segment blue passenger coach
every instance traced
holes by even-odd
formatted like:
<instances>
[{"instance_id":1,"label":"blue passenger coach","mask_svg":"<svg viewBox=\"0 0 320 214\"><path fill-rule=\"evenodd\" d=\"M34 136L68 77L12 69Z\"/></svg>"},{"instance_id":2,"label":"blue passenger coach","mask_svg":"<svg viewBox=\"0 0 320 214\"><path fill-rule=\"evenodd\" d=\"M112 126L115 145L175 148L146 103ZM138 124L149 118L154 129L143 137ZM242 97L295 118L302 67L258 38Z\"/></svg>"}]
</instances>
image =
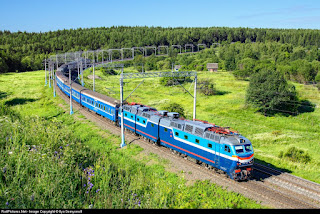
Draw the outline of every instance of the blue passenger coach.
<instances>
[{"instance_id":1,"label":"blue passenger coach","mask_svg":"<svg viewBox=\"0 0 320 214\"><path fill-rule=\"evenodd\" d=\"M90 90L72 81L72 98L77 102L83 106L112 121L117 123L117 117L119 106L119 101L117 100ZM57 85L66 95L70 97L70 90L69 79L63 75L60 71L57 71Z\"/></svg>"}]
</instances>

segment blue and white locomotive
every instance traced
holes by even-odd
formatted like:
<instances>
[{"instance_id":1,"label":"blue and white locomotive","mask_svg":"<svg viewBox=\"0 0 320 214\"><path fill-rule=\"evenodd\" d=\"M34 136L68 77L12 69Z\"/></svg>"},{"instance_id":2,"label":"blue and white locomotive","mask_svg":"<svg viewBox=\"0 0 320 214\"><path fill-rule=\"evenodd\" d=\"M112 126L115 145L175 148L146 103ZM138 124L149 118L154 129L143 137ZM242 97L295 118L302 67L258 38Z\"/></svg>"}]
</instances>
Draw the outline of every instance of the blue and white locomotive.
<instances>
[{"instance_id":1,"label":"blue and white locomotive","mask_svg":"<svg viewBox=\"0 0 320 214\"><path fill-rule=\"evenodd\" d=\"M238 180L245 180L251 177L254 154L251 142L246 138L238 133L225 128L214 125L204 121L192 121L179 118L179 113L164 111L158 111L154 108L135 103L131 104L126 103L123 107L123 124L126 129L149 140L151 142L169 148L194 160L199 164L225 172L231 179ZM112 121L117 125L121 126L120 101L115 99L90 90L72 81L72 98L81 105ZM57 84L61 91L70 97L69 79L59 70L56 73Z\"/></svg>"}]
</instances>

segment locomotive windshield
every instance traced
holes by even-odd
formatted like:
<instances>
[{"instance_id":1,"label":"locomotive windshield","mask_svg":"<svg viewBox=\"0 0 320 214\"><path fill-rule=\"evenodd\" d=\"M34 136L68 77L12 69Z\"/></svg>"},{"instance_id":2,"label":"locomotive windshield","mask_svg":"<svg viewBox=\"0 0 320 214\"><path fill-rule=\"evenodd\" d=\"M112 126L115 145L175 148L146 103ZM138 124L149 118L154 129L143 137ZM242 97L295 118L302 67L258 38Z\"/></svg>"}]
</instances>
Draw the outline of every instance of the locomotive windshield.
<instances>
[{"instance_id":1,"label":"locomotive windshield","mask_svg":"<svg viewBox=\"0 0 320 214\"><path fill-rule=\"evenodd\" d=\"M248 145L244 145L246 153L247 152L252 152L253 150L252 145L250 144L246 144Z\"/></svg>"},{"instance_id":2,"label":"locomotive windshield","mask_svg":"<svg viewBox=\"0 0 320 214\"><path fill-rule=\"evenodd\" d=\"M244 152L243 147L242 145L238 146L235 146L236 153L243 153Z\"/></svg>"},{"instance_id":3,"label":"locomotive windshield","mask_svg":"<svg viewBox=\"0 0 320 214\"><path fill-rule=\"evenodd\" d=\"M251 144L247 144L245 145L241 145L235 146L236 153L242 153L246 152L246 153L254 151L253 150L252 146Z\"/></svg>"}]
</instances>

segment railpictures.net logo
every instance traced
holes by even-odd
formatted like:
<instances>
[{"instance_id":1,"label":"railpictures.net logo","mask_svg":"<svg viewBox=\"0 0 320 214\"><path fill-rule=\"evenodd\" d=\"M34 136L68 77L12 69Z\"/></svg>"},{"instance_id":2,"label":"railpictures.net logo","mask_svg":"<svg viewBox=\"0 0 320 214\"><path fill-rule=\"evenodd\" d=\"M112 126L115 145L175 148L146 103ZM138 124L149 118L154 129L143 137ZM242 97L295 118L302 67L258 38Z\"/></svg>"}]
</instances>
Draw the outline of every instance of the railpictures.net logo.
<instances>
[{"instance_id":1,"label":"railpictures.net logo","mask_svg":"<svg viewBox=\"0 0 320 214\"><path fill-rule=\"evenodd\" d=\"M81 214L82 212L82 210L1 210L1 213L8 214Z\"/></svg>"}]
</instances>

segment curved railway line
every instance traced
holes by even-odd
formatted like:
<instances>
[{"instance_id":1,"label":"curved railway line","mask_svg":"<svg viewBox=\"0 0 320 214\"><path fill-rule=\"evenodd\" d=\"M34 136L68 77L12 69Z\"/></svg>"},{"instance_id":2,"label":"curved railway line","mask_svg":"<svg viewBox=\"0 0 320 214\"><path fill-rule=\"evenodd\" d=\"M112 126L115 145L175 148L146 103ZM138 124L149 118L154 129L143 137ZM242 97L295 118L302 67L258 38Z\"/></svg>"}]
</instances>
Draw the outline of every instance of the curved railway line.
<instances>
[{"instance_id":1,"label":"curved railway line","mask_svg":"<svg viewBox=\"0 0 320 214\"><path fill-rule=\"evenodd\" d=\"M154 153L170 161L170 163L166 170L172 171L177 173L182 172L189 172L184 174L185 179L191 182L197 180L209 180L218 185L224 187L229 190L236 192L254 200L263 205L273 208L306 209L320 209L320 184L315 183L281 171L256 163L254 165L254 178L245 182L237 182L226 177L225 174L216 172L213 170L197 164L181 156L175 152L168 152L169 149L164 147L159 147L147 141L140 136L137 136L126 130L126 140L128 144L132 143L141 146L146 154L150 153ZM108 130L114 134L120 135L120 128L116 126L111 122L73 101L73 107L89 120L95 123L102 128ZM70 98L66 95L58 88L57 93L62 98L68 103Z\"/></svg>"}]
</instances>

